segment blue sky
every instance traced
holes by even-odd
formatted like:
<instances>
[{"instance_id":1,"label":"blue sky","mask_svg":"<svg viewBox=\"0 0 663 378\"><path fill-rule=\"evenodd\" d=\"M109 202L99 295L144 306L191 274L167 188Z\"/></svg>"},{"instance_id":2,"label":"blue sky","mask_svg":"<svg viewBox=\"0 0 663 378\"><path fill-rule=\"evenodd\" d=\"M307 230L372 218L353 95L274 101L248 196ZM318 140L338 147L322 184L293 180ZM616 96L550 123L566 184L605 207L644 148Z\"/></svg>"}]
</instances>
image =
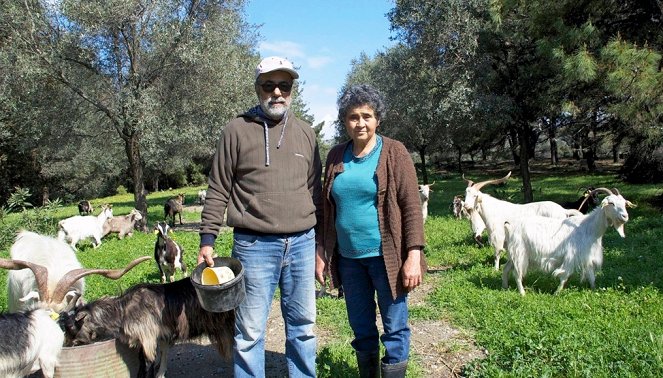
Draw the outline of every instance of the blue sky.
<instances>
[{"instance_id":1,"label":"blue sky","mask_svg":"<svg viewBox=\"0 0 663 378\"><path fill-rule=\"evenodd\" d=\"M389 21L386 15L394 6L392 0L305 0L287 1L249 0L246 10L247 22L260 26L258 30L261 37L259 44L259 52L262 57L277 55L287 57L298 69L303 86L303 98L315 120L314 124L335 119L337 113L336 98L350 68L351 61L363 52L372 57L379 51L385 51L387 47L395 44L390 39ZM331 136L330 122L326 122L324 130L326 139Z\"/></svg>"}]
</instances>

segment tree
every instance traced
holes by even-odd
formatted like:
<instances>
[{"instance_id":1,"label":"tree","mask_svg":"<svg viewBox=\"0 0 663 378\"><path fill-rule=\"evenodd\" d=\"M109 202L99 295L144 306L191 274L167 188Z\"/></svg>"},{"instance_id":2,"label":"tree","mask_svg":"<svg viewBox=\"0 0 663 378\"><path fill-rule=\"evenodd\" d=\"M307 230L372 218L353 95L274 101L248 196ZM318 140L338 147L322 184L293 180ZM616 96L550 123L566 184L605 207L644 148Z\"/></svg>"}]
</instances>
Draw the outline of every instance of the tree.
<instances>
[{"instance_id":1,"label":"tree","mask_svg":"<svg viewBox=\"0 0 663 378\"><path fill-rule=\"evenodd\" d=\"M181 0L142 1L138 0L97 2L64 0L43 7L37 2L10 1L6 7L1 29L7 32L16 49L17 61L33 67L34 76L54 82L68 90L69 96L79 100L79 112L96 116L97 124L90 129L111 131L123 146L137 208L146 214L145 166L168 165L182 165L186 156L211 154L218 132L228 119L255 102L252 85L253 69L258 59L254 51L254 37L248 33L241 17L242 0L215 1ZM83 130L73 126L72 131Z\"/></svg>"}]
</instances>

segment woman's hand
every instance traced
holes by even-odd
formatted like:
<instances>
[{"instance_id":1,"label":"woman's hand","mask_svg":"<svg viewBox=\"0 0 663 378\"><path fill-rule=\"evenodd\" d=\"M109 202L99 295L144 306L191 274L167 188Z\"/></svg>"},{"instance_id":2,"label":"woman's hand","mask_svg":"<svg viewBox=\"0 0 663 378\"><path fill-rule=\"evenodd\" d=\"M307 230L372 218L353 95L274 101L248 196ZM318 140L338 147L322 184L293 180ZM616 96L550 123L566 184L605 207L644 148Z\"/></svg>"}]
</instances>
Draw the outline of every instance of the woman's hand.
<instances>
[{"instance_id":1,"label":"woman's hand","mask_svg":"<svg viewBox=\"0 0 663 378\"><path fill-rule=\"evenodd\" d=\"M422 283L422 275L420 262L421 256L421 250L417 248L413 248L408 251L408 256L404 263L402 267L402 273L403 285L408 292L411 291Z\"/></svg>"},{"instance_id":2,"label":"woman's hand","mask_svg":"<svg viewBox=\"0 0 663 378\"><path fill-rule=\"evenodd\" d=\"M326 282L326 278L325 271L327 264L327 259L324 252L324 246L321 244L316 244L316 254L315 273L315 277L318 282L324 287Z\"/></svg>"}]
</instances>

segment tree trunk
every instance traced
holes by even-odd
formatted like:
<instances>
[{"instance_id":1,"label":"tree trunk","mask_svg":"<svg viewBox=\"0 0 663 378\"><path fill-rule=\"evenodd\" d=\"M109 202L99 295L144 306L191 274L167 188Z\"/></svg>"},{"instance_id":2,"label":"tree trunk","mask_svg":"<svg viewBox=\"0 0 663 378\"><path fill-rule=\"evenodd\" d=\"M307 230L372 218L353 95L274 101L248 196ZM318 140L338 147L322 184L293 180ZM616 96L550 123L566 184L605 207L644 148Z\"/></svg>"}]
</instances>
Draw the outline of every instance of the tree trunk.
<instances>
[{"instance_id":1,"label":"tree trunk","mask_svg":"<svg viewBox=\"0 0 663 378\"><path fill-rule=\"evenodd\" d=\"M423 146L418 149L418 150L421 162L421 166L422 180L424 185L428 185L428 180L426 164L426 158L425 154L426 148L427 147Z\"/></svg>"},{"instance_id":2,"label":"tree trunk","mask_svg":"<svg viewBox=\"0 0 663 378\"><path fill-rule=\"evenodd\" d=\"M457 156L458 170L460 174L463 174L462 159L462 151L460 147L457 147Z\"/></svg>"},{"instance_id":3,"label":"tree trunk","mask_svg":"<svg viewBox=\"0 0 663 378\"><path fill-rule=\"evenodd\" d=\"M130 170L134 188L134 193L135 207L143 214L143 218L138 222L139 228L145 232L147 232L147 203L145 194L144 177L141 154L140 153L140 134L137 132L133 132L125 140L125 149L130 165Z\"/></svg>"},{"instance_id":4,"label":"tree trunk","mask_svg":"<svg viewBox=\"0 0 663 378\"><path fill-rule=\"evenodd\" d=\"M527 126L524 126L519 134L520 150L520 171L522 179L523 185L524 202L529 203L533 201L533 197L531 183L528 161L529 139L527 131Z\"/></svg>"},{"instance_id":5,"label":"tree trunk","mask_svg":"<svg viewBox=\"0 0 663 378\"><path fill-rule=\"evenodd\" d=\"M558 155L558 146L556 136L556 130L552 127L550 127L549 130L548 134L550 147L550 154L551 164L555 166L557 166L559 162Z\"/></svg>"},{"instance_id":6,"label":"tree trunk","mask_svg":"<svg viewBox=\"0 0 663 378\"><path fill-rule=\"evenodd\" d=\"M520 161L522 156L527 156L526 151L528 150L524 150L526 155L522 155L523 150L521 145L522 141L519 140L521 133L512 128L509 132L509 136L508 139L514 163L516 166L520 165Z\"/></svg>"}]
</instances>

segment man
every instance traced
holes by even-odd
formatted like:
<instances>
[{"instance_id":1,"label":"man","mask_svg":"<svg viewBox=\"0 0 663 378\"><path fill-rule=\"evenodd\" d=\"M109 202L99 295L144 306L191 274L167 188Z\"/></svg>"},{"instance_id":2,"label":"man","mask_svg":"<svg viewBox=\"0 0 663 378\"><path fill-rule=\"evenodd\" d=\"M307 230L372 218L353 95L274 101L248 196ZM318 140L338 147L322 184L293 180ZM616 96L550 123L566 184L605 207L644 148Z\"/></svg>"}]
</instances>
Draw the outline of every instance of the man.
<instances>
[{"instance_id":1,"label":"man","mask_svg":"<svg viewBox=\"0 0 663 378\"><path fill-rule=\"evenodd\" d=\"M321 217L321 163L314 130L308 124L297 118L290 108L293 83L299 76L290 61L279 57L268 57L261 61L255 71L255 88L260 104L228 123L218 143L209 177L206 201L202 212L201 241L198 261L213 265L213 246L227 208L227 225L234 227L232 256L240 260L245 270L246 298L236 310L234 357L234 377L264 377L264 342L266 323L276 287L280 289L281 306L286 326L286 355L290 376L315 376L316 340L313 331L315 320L315 227Z\"/></svg>"}]
</instances>

